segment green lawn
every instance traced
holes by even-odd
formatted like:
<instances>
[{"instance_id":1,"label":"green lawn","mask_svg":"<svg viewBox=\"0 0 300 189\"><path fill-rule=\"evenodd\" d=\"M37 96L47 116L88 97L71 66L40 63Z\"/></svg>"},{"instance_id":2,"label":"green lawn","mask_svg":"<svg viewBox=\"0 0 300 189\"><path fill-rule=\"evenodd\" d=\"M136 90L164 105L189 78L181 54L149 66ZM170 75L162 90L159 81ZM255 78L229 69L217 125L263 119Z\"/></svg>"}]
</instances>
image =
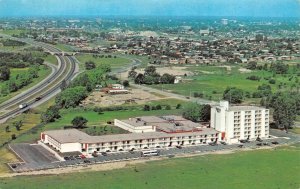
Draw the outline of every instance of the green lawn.
<instances>
[{"instance_id":1,"label":"green lawn","mask_svg":"<svg viewBox=\"0 0 300 189\"><path fill-rule=\"evenodd\" d=\"M0 95L0 103L2 103L11 98L32 87L36 85L36 84L40 82L44 79L51 73L51 69L46 66L40 66L41 69L40 69L38 73L39 77L34 79L33 78L33 82L19 90L15 92L9 94L9 95L2 97ZM13 68L12 70L11 68L11 77L14 77L19 74L20 75L27 72L28 68L21 69L17 68ZM1 82L0 85L0 89L4 84L5 86L5 82Z\"/></svg>"},{"instance_id":2,"label":"green lawn","mask_svg":"<svg viewBox=\"0 0 300 189\"><path fill-rule=\"evenodd\" d=\"M59 43L54 46L60 49L60 50L68 52L72 52L73 50L73 48L71 46L64 44Z\"/></svg>"},{"instance_id":3,"label":"green lawn","mask_svg":"<svg viewBox=\"0 0 300 189\"><path fill-rule=\"evenodd\" d=\"M0 178L0 189L24 189L28 188L33 189L41 189L45 188L50 189L66 189L70 188L75 189L79 188L92 189L96 188L129 189L180 189L184 188L191 189L219 189L217 188L227 189L298 189L300 185L300 170L299 161L300 151L299 146L280 148L273 150L260 150L244 152L238 152L233 154L221 155L211 155L197 156L189 158L170 159L166 160L149 162L130 166L120 169L107 171L74 173L59 175L35 176L24 176L9 178Z\"/></svg>"},{"instance_id":4,"label":"green lawn","mask_svg":"<svg viewBox=\"0 0 300 189\"><path fill-rule=\"evenodd\" d=\"M122 68L127 66L131 64L132 64L132 60L131 60L127 58L120 57L116 55L118 57L116 58L99 58L101 57L96 58L89 54L84 54L86 55L77 55L76 57L82 64L81 63L81 68L84 69L85 62L90 61L91 61L95 62L96 66L98 66L102 64L109 64L113 70ZM113 54L112 56L114 56Z\"/></svg>"},{"instance_id":5,"label":"green lawn","mask_svg":"<svg viewBox=\"0 0 300 189\"><path fill-rule=\"evenodd\" d=\"M27 30L15 29L6 29L8 30L4 30L0 31L0 33L2 33L8 35L14 35L12 34L19 35L21 33L25 32Z\"/></svg>"},{"instance_id":6,"label":"green lawn","mask_svg":"<svg viewBox=\"0 0 300 189\"><path fill-rule=\"evenodd\" d=\"M55 56L53 55L48 55L44 58L45 62L46 62L56 65L58 65L58 62Z\"/></svg>"},{"instance_id":7,"label":"green lawn","mask_svg":"<svg viewBox=\"0 0 300 189\"><path fill-rule=\"evenodd\" d=\"M228 87L236 87L241 89L252 94L253 92L257 91L257 87L263 84L267 84L271 85L273 92L278 91L278 83L286 83L281 90L291 90L291 85L296 84L295 81L296 77L294 75L293 80L289 81L290 76L286 76L276 75L275 79L277 84L269 84L268 80L263 78L273 77L272 73L265 71L254 71L251 73L241 73L238 69L241 67L232 67L230 71L223 68L212 66L195 66L193 67L188 67L187 70L194 72L194 76L187 77L182 83L176 84L153 85L154 88L168 90L175 93L181 94L187 96L193 95L195 92L204 94L204 98L209 99L210 95L213 100L217 100L221 99L224 91ZM258 81L254 81L246 79L247 77L253 75L260 76L262 80Z\"/></svg>"}]
</instances>

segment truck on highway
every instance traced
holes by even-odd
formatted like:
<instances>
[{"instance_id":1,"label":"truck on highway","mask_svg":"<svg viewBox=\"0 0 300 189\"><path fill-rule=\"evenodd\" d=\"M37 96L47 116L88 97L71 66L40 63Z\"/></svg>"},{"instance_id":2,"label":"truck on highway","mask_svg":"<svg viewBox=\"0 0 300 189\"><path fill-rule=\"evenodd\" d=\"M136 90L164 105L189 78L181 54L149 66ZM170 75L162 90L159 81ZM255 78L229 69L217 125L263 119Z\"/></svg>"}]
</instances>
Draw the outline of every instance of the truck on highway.
<instances>
[{"instance_id":1,"label":"truck on highway","mask_svg":"<svg viewBox=\"0 0 300 189\"><path fill-rule=\"evenodd\" d=\"M26 103L22 104L20 104L19 107L19 109L23 109L27 107L29 105Z\"/></svg>"}]
</instances>

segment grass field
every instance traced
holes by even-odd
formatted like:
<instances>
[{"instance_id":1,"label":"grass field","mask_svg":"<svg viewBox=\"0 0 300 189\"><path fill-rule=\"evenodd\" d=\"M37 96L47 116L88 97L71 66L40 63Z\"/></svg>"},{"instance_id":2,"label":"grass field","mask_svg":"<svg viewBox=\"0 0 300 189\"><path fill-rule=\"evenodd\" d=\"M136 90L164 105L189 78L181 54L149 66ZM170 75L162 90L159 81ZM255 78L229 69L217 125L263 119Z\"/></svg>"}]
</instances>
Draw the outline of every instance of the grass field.
<instances>
[{"instance_id":1,"label":"grass field","mask_svg":"<svg viewBox=\"0 0 300 189\"><path fill-rule=\"evenodd\" d=\"M9 94L9 95L2 97L0 97L0 103L2 103L11 98L32 87L36 85L36 84L40 82L44 79L51 73L51 69L46 66L40 66L41 69L40 69L38 73L39 77L34 79L33 78L33 82L19 90L15 92ZM20 75L27 72L28 69L26 68L22 69L16 68L12 69L11 70L11 77L14 77L19 74ZM5 82L1 82L0 85L0 89L5 83Z\"/></svg>"},{"instance_id":2,"label":"grass field","mask_svg":"<svg viewBox=\"0 0 300 189\"><path fill-rule=\"evenodd\" d=\"M48 56L44 58L45 62L48 62L55 65L58 65L58 62L55 56L53 55L46 55Z\"/></svg>"},{"instance_id":3,"label":"grass field","mask_svg":"<svg viewBox=\"0 0 300 189\"><path fill-rule=\"evenodd\" d=\"M133 63L132 62L130 59L129 59L121 57L113 58L96 58L91 55L87 54L83 55L77 55L76 57L82 64L80 65L82 70L83 69L84 69L85 62L90 61L91 61L95 62L96 66L98 66L102 64L107 64L111 65L112 70L119 69L127 66ZM112 56L114 56L113 54Z\"/></svg>"},{"instance_id":4,"label":"grass field","mask_svg":"<svg viewBox=\"0 0 300 189\"><path fill-rule=\"evenodd\" d=\"M54 46L60 49L60 50L68 52L72 52L73 50L73 48L71 46L64 44L59 43Z\"/></svg>"},{"instance_id":5,"label":"grass field","mask_svg":"<svg viewBox=\"0 0 300 189\"><path fill-rule=\"evenodd\" d=\"M295 84L296 76L290 81L288 76L284 76L276 75L275 79L277 84L269 84L268 80L263 79L269 77L273 77L272 73L265 71L254 71L250 73L241 73L238 66L232 67L230 71L223 67L207 66L195 66L193 67L188 67L187 70L194 72L194 76L187 77L182 83L176 84L154 85L152 86L158 89L170 90L169 91L187 96L192 96L195 92L204 94L204 98L208 99L217 100L222 99L223 94L224 90L228 87L236 87L242 89L243 91L252 93L257 91L257 87L263 84L268 84L272 86L272 92L279 91L278 84L282 83L285 84L281 90L291 90L292 85ZM261 77L261 81L254 81L246 79L247 77L254 75Z\"/></svg>"},{"instance_id":6,"label":"grass field","mask_svg":"<svg viewBox=\"0 0 300 189\"><path fill-rule=\"evenodd\" d=\"M96 188L129 189L180 189L185 188L194 189L218 189L216 188L228 189L298 189L300 185L300 168L299 163L300 149L299 145L290 147L282 147L275 150L262 150L239 152L232 154L195 156L190 158L182 158L148 162L144 164L138 164L121 169L98 172L84 172L59 175L37 176L24 176L0 179L0 188L3 189L34 189L36 188L41 189L45 188L50 189L65 189L70 188L75 189L79 188L92 189Z\"/></svg>"}]
</instances>

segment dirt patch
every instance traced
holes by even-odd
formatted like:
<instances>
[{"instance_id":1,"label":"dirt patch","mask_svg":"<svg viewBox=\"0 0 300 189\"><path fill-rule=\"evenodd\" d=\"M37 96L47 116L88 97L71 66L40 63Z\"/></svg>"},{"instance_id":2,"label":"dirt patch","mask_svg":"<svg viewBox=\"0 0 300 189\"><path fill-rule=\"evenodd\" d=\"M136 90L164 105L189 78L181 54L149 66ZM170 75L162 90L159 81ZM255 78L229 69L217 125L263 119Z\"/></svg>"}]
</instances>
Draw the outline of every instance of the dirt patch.
<instances>
[{"instance_id":1,"label":"dirt patch","mask_svg":"<svg viewBox=\"0 0 300 189\"><path fill-rule=\"evenodd\" d=\"M231 66L227 66L226 65L222 66L217 66L221 68L226 68L226 70L230 72L232 70Z\"/></svg>"},{"instance_id":2,"label":"dirt patch","mask_svg":"<svg viewBox=\"0 0 300 189\"><path fill-rule=\"evenodd\" d=\"M165 97L155 95L154 93L150 93L142 90L140 89L129 89L129 93L127 94L119 94L113 95L107 94L103 92L94 92L88 97L83 101L83 105L87 106L88 105L102 106L100 107L116 106L126 104L145 104L145 103L150 101L163 99Z\"/></svg>"},{"instance_id":3,"label":"dirt patch","mask_svg":"<svg viewBox=\"0 0 300 189\"><path fill-rule=\"evenodd\" d=\"M240 68L239 71L242 73L251 73L252 71L248 69L244 68Z\"/></svg>"}]
</instances>

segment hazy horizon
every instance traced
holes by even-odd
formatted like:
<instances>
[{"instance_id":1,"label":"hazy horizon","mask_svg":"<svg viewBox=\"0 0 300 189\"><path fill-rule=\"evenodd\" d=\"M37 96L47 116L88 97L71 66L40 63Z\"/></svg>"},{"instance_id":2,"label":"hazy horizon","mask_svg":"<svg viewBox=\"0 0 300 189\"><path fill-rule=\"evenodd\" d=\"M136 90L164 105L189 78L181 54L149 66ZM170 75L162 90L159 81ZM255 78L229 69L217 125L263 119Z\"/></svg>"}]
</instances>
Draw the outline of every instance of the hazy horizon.
<instances>
[{"instance_id":1,"label":"hazy horizon","mask_svg":"<svg viewBox=\"0 0 300 189\"><path fill-rule=\"evenodd\" d=\"M289 17L300 18L300 0L266 0L262 1L256 0L242 0L238 1L234 0L162 0L126 0L126 3L122 0L68 0L0 0L0 17L27 17L50 16L57 17L74 16L78 17L101 16L168 16L172 17L181 16L212 17L243 17L284 18Z\"/></svg>"}]
</instances>

